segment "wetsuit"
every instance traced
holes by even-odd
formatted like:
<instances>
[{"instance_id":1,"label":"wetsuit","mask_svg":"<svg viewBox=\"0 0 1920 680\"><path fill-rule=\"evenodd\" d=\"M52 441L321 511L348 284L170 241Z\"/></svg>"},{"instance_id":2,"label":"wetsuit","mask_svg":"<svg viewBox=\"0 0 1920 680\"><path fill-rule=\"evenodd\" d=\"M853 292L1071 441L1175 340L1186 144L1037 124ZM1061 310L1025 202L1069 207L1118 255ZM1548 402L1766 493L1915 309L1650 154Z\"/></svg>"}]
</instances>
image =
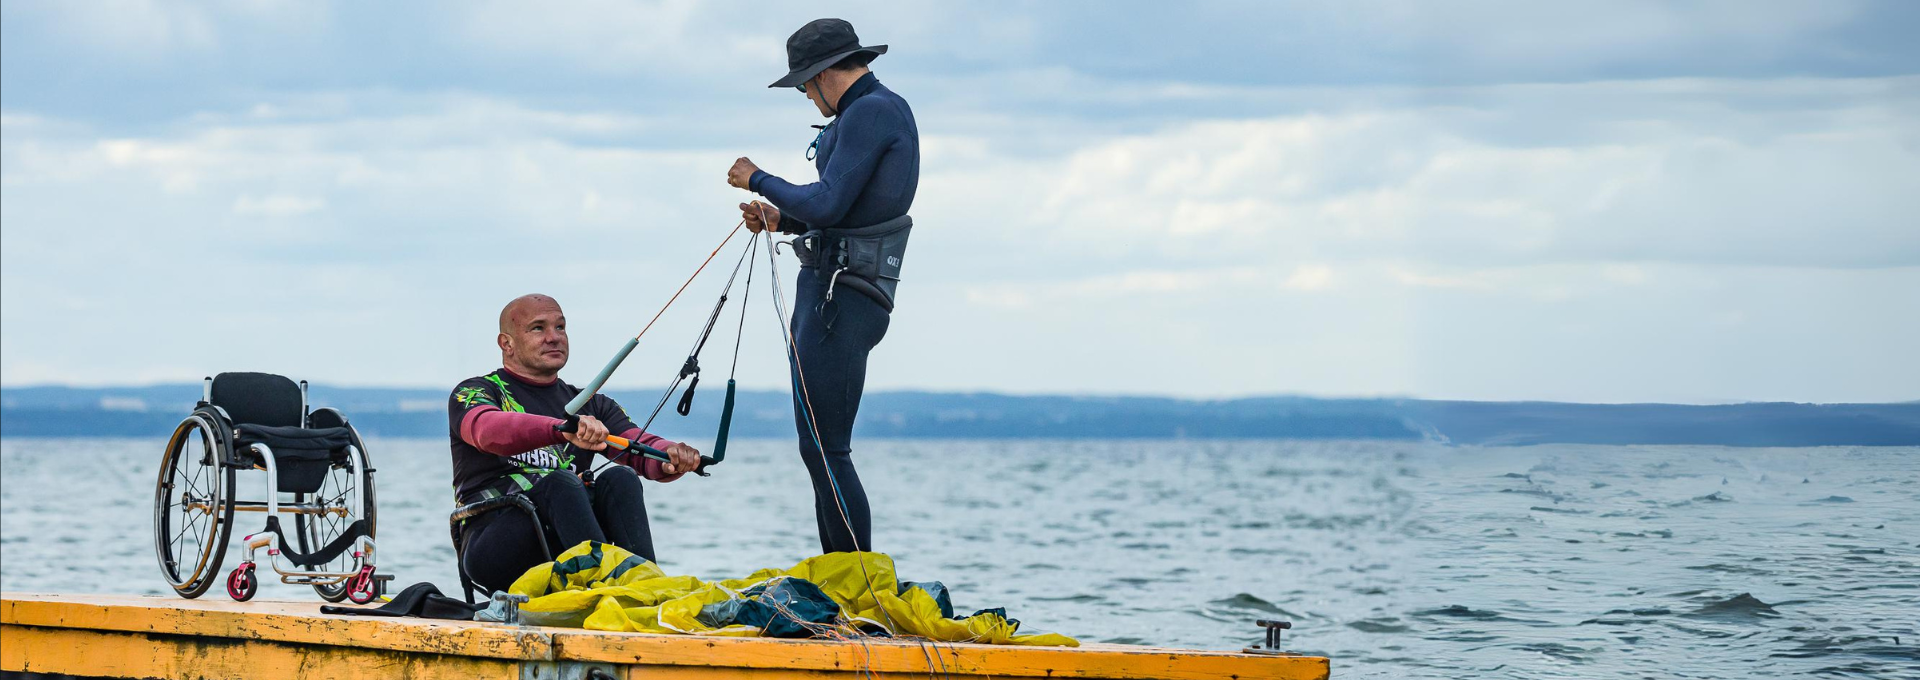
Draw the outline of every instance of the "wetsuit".
<instances>
[{"instance_id":1,"label":"wetsuit","mask_svg":"<svg viewBox=\"0 0 1920 680\"><path fill-rule=\"evenodd\" d=\"M660 461L608 451L625 464L602 468L588 488L581 477L591 469L595 452L575 448L553 429L565 412L565 405L580 389L560 381L536 382L503 369L459 383L449 399L450 431L456 500L461 505L508 493L524 494L533 501L545 526L537 528L525 514L508 508L470 519L462 530L464 566L475 582L490 590L504 589L528 569L543 561L535 532L545 532L548 547L556 553L586 540L611 542L649 560L655 559L639 476L665 482L682 476L664 474ZM603 395L595 395L581 411L601 421L611 433L663 450L675 443L640 431L617 403Z\"/></svg>"},{"instance_id":2,"label":"wetsuit","mask_svg":"<svg viewBox=\"0 0 1920 680\"><path fill-rule=\"evenodd\" d=\"M804 265L798 275L792 328L798 360L794 362L796 393L796 423L802 456L812 480L817 521L824 553L872 549L868 500L851 460L851 434L863 390L868 354L887 333L890 309L879 301L841 289L828 301L831 272ZM917 188L919 157L917 127L908 104L868 72L851 85L838 102L839 114L820 134L815 162L820 181L799 186L760 170L751 175L748 186L782 211L778 230L796 234L818 229L849 229L879 224L907 214ZM847 511L844 520L836 504L833 485L837 483ZM808 405L818 426L819 447L807 419Z\"/></svg>"}]
</instances>

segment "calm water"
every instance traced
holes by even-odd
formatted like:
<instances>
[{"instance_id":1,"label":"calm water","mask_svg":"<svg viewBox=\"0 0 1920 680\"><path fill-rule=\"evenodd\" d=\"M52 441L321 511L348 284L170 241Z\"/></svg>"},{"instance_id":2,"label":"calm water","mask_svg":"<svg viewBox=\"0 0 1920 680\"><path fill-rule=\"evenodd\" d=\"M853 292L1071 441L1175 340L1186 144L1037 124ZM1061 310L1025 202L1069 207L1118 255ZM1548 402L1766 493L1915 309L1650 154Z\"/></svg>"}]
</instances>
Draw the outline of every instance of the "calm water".
<instances>
[{"instance_id":1,"label":"calm water","mask_svg":"<svg viewBox=\"0 0 1920 680\"><path fill-rule=\"evenodd\" d=\"M1920 449L1644 447L1443 448L1416 444L1341 442L996 442L869 441L858 455L876 509L877 547L895 556L903 578L946 581L960 609L1003 605L1028 624L1094 641L1234 649L1258 639L1253 619L1280 617L1296 622L1288 647L1333 656L1336 677L1750 677L1811 674L1863 677L1920 676ZM150 502L160 440L0 440L0 586L7 590L165 592L151 552ZM790 564L818 549L803 468L785 441L740 441L714 477L648 486L658 548L669 571L714 578ZM446 445L433 440L370 441L379 471L382 563L402 584L425 580L456 590L444 518L451 506ZM309 590L270 583L261 596L318 600Z\"/></svg>"}]
</instances>

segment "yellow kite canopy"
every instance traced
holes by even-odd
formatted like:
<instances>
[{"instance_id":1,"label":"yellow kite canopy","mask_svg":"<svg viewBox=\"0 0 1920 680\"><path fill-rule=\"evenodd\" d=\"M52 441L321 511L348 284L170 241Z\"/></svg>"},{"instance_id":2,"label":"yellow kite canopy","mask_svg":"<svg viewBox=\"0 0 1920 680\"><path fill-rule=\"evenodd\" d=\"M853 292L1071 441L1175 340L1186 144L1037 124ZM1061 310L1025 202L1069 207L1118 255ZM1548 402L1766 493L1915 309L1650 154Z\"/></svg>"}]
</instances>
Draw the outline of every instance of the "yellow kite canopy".
<instances>
[{"instance_id":1,"label":"yellow kite canopy","mask_svg":"<svg viewBox=\"0 0 1920 680\"><path fill-rule=\"evenodd\" d=\"M596 630L759 637L761 628L749 625L712 626L702 622L700 614L707 606L743 598L746 590L786 578L803 579L814 584L840 607L835 633L859 636L857 626L878 627L898 636L917 636L939 641L1048 646L1079 646L1073 638L1051 633L1018 634L1018 624L997 611L985 611L963 618L946 618L934 597L922 588L900 589L890 556L867 552L827 554L807 559L787 570L763 569L745 578L708 583L690 576L667 576L657 565L616 546L589 541L565 551L552 562L531 568L511 586L510 592L532 598L519 609L529 624L578 627Z\"/></svg>"}]
</instances>

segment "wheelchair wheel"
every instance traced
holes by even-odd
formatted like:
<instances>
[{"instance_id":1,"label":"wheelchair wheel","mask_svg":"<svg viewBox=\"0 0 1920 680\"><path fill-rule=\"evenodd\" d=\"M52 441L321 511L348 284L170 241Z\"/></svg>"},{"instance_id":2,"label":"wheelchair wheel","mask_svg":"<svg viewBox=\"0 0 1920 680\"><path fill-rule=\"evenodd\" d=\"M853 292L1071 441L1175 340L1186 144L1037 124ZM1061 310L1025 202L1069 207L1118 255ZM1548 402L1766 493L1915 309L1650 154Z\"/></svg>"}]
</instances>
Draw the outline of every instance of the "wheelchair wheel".
<instances>
[{"instance_id":1,"label":"wheelchair wheel","mask_svg":"<svg viewBox=\"0 0 1920 680\"><path fill-rule=\"evenodd\" d=\"M247 563L235 568L227 578L227 591L232 600L243 602L248 601L257 593L259 582L255 573L255 564Z\"/></svg>"},{"instance_id":2,"label":"wheelchair wheel","mask_svg":"<svg viewBox=\"0 0 1920 680\"><path fill-rule=\"evenodd\" d=\"M381 582L375 578L375 573L369 568L363 568L359 574L346 582L346 597L355 604L367 604L372 602L380 596L382 588Z\"/></svg>"},{"instance_id":3,"label":"wheelchair wheel","mask_svg":"<svg viewBox=\"0 0 1920 680\"><path fill-rule=\"evenodd\" d=\"M195 413L181 422L167 444L156 485L155 498L155 546L162 574L178 595L195 599L219 579L217 572L226 550L234 513L232 498L235 470L220 463L231 444L207 414Z\"/></svg>"},{"instance_id":4,"label":"wheelchair wheel","mask_svg":"<svg viewBox=\"0 0 1920 680\"><path fill-rule=\"evenodd\" d=\"M373 475L362 472L355 460L349 459L346 463L329 468L320 488L315 494L296 495L296 502L313 504L342 510L319 515L296 514L294 518L294 536L301 552L310 552L328 544L344 533L359 518L351 515L352 490L357 484L363 491L370 534L377 534ZM339 602L348 598L352 579L330 584L313 584L316 593L329 602ZM319 569L330 572L346 572L355 570L358 566L351 552L347 551ZM355 446L360 446L356 435Z\"/></svg>"}]
</instances>

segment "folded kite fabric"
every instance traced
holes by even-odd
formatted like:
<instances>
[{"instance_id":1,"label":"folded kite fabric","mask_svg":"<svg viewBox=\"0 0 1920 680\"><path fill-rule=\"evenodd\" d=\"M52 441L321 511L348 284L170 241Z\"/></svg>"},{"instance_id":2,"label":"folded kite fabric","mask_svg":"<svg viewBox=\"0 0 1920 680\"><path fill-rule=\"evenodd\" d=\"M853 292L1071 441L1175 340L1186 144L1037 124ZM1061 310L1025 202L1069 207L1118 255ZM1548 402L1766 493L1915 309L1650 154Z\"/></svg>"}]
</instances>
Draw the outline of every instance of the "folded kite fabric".
<instances>
[{"instance_id":1,"label":"folded kite fabric","mask_svg":"<svg viewBox=\"0 0 1920 680\"><path fill-rule=\"evenodd\" d=\"M554 561L527 570L508 591L531 599L519 608L525 622L535 625L579 627L595 630L735 636L819 637L876 635L921 637L939 641L1048 646L1079 646L1073 638L1053 633L1019 631L1020 621L1008 618L1002 609L987 609L965 617L951 617L946 588L937 582L899 584L889 555L866 552L833 553L809 558L788 569L762 569L745 578L708 582L689 576L667 576L657 565L616 546L588 540L560 554Z\"/></svg>"}]
</instances>

